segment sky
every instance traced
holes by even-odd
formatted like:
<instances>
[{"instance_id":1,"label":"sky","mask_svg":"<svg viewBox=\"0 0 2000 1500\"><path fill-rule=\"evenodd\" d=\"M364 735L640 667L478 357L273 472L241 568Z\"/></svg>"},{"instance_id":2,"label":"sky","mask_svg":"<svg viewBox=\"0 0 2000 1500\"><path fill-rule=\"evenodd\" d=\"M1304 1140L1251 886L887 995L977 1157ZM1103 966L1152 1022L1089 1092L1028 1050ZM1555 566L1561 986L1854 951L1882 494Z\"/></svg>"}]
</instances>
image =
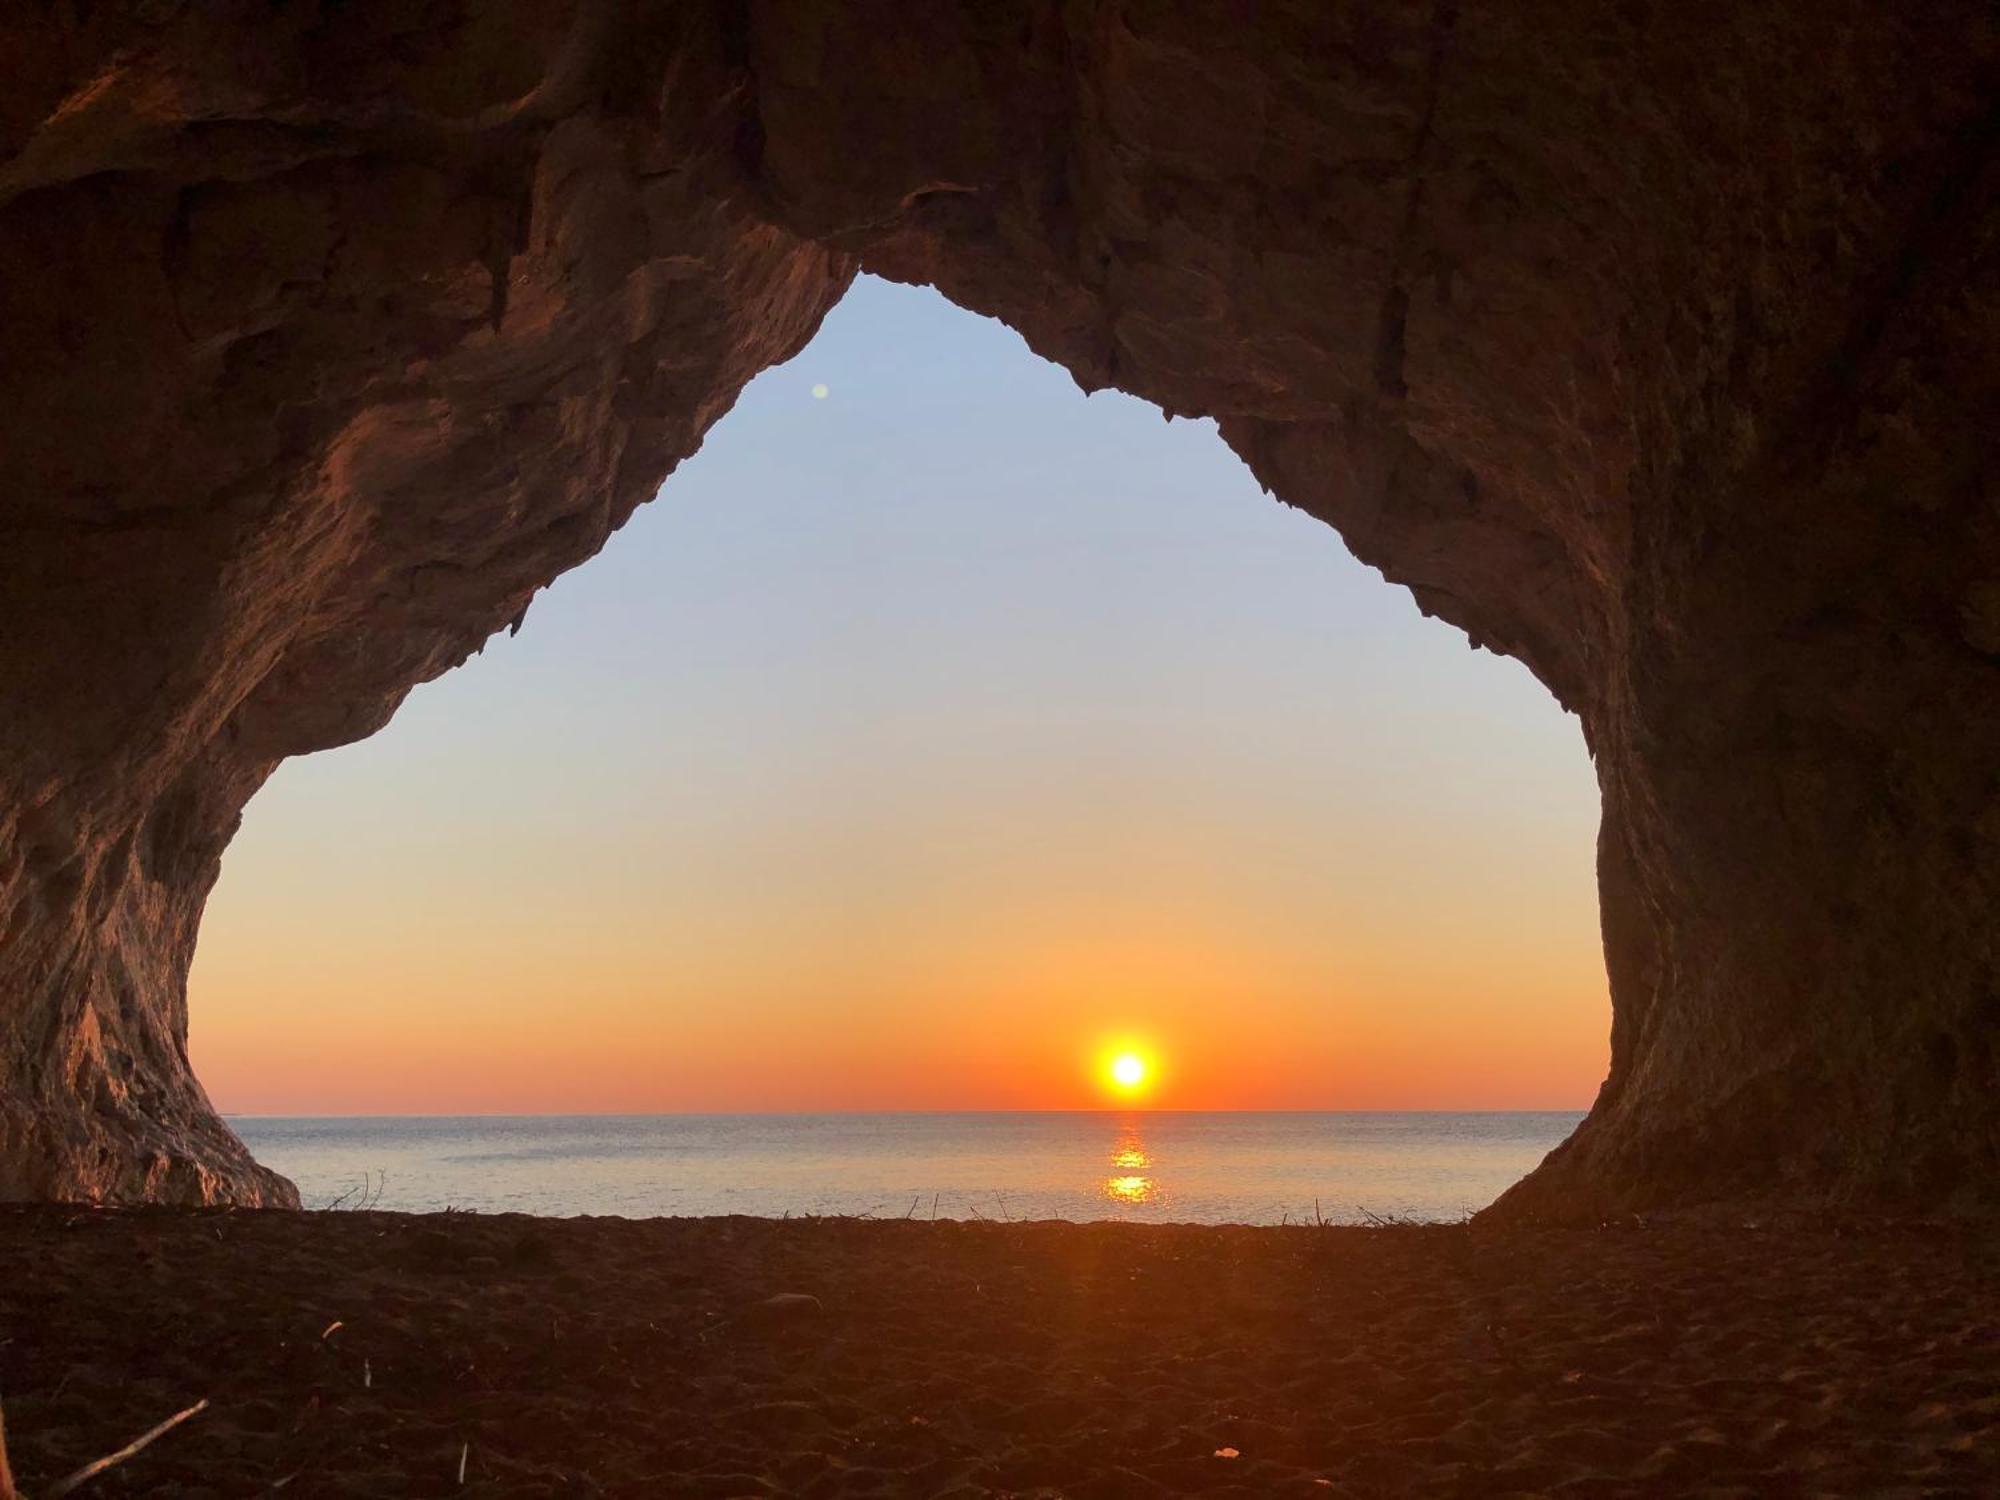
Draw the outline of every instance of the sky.
<instances>
[{"instance_id":1,"label":"sky","mask_svg":"<svg viewBox=\"0 0 2000 1500\"><path fill-rule=\"evenodd\" d=\"M193 1062L221 1110L257 1114L428 1114L1091 1108L1106 1104L1105 1057L1128 1047L1150 1060L1143 1104L1186 1109L1583 1108L1604 1076L1609 1020L1592 873L1597 791L1577 726L1518 663L1479 651L1348 554L1333 530L1265 495L1208 422L1176 420L1117 392L1087 396L1010 331L923 290L863 278L799 357L764 374L602 554L537 597L522 631L413 695L389 727L363 743L287 762L251 804L210 903L190 983Z\"/></svg>"}]
</instances>

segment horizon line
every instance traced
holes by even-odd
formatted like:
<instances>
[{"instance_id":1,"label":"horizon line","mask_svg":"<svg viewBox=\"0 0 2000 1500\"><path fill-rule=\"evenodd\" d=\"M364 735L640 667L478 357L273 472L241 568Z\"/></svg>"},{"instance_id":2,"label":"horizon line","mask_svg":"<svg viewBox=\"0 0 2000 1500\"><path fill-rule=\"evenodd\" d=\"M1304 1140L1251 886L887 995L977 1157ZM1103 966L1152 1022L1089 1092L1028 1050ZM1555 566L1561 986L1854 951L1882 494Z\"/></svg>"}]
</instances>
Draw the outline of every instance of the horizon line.
<instances>
[{"instance_id":1,"label":"horizon line","mask_svg":"<svg viewBox=\"0 0 2000 1500\"><path fill-rule=\"evenodd\" d=\"M1251 1115L1341 1114L1350 1115L1439 1114L1587 1114L1588 1105L1484 1107L1262 1108L1228 1108L1206 1109L1108 1105L1104 1106L1025 1109L868 1109L864 1108L610 1111L466 1111L408 1112L382 1111L339 1113L218 1110L224 1119L638 1119L661 1118L788 1118L844 1116L951 1116L974 1115L1013 1116L1088 1114Z\"/></svg>"}]
</instances>

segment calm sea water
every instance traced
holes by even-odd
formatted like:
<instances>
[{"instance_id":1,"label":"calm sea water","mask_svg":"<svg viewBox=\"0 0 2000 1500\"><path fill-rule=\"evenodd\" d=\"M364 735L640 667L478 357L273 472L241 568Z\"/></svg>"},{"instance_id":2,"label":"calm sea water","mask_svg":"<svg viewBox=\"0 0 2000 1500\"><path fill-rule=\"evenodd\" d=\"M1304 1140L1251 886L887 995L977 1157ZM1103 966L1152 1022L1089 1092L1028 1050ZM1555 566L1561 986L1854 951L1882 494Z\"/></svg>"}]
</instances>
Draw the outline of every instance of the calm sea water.
<instances>
[{"instance_id":1,"label":"calm sea water","mask_svg":"<svg viewBox=\"0 0 2000 1500\"><path fill-rule=\"evenodd\" d=\"M367 1199L378 1208L409 1211L464 1210L565 1215L865 1214L918 1217L1276 1223L1314 1218L1357 1223L1366 1213L1452 1221L1489 1203L1575 1128L1581 1113L1080 1113L396 1118L235 1117L231 1122L260 1161L295 1180L309 1208Z\"/></svg>"}]
</instances>

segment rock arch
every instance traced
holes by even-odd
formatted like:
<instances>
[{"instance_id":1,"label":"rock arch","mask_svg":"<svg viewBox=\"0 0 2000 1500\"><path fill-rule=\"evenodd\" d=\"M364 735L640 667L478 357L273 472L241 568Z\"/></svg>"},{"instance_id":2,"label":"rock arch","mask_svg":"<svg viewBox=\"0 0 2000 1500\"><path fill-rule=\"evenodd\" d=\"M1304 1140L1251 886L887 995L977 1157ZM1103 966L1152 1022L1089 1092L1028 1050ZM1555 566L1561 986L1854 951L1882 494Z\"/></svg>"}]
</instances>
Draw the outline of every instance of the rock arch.
<instances>
[{"instance_id":1,"label":"rock arch","mask_svg":"<svg viewBox=\"0 0 2000 1500\"><path fill-rule=\"evenodd\" d=\"M1087 386L1117 385L1175 412L1209 414L1272 491L1337 526L1355 551L1482 645L1519 656L1583 722L1605 797L1599 873L1614 1005L1612 1069L1588 1122L1498 1211L1576 1214L1731 1197L1990 1200L2000 1161L2000 796L2000 184L1993 19L1976 3L1569 7L1440 1L1406 6L718 0L445 0L336 13L162 5L0 19L12 86L0 101L0 605L0 1196L291 1202L215 1117L187 1065L185 979L202 905L243 804L282 758L363 737L609 538L761 368L800 347L861 265L1004 319Z\"/></svg>"}]
</instances>

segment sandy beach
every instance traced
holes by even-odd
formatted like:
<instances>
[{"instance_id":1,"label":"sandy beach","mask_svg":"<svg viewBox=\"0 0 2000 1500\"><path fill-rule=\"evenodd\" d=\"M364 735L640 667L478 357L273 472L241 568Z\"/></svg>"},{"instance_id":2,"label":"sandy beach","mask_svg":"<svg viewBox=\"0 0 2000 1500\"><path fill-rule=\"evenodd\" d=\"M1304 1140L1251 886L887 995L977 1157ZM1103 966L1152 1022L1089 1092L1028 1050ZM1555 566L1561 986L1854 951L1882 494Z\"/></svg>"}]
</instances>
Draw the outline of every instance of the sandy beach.
<instances>
[{"instance_id":1,"label":"sandy beach","mask_svg":"<svg viewBox=\"0 0 2000 1500\"><path fill-rule=\"evenodd\" d=\"M31 1500L55 1480L202 1399L209 1406L78 1493L108 1496L807 1496L1990 1495L2000 1491L2000 1243L1990 1227L1936 1224L1772 1226L1724 1220L1572 1230L1459 1227L1233 1228L846 1220L551 1220L501 1216L10 1208L0 1212L0 1391L17 1482Z\"/></svg>"}]
</instances>

